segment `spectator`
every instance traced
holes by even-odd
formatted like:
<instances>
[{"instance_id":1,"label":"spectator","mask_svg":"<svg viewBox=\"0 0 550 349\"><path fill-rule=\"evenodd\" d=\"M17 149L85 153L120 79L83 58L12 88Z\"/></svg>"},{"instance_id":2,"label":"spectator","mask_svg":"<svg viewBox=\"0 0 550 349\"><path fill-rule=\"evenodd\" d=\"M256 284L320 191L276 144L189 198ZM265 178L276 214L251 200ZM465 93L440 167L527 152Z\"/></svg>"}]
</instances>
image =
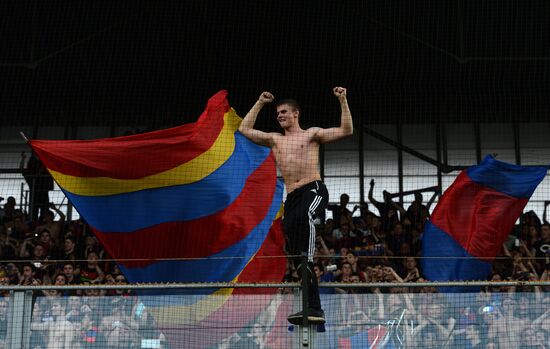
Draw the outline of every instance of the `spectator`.
<instances>
[{"instance_id":1,"label":"spectator","mask_svg":"<svg viewBox=\"0 0 550 349\"><path fill-rule=\"evenodd\" d=\"M115 276L115 283L120 286L128 283L125 276L123 274L119 274ZM124 289L120 288L115 291L116 295L125 296L127 296L131 294L131 291L126 289Z\"/></svg>"},{"instance_id":2,"label":"spectator","mask_svg":"<svg viewBox=\"0 0 550 349\"><path fill-rule=\"evenodd\" d=\"M314 271L316 275L318 282L332 282L336 281L334 275L331 271L325 272L325 268L321 263L320 265L319 263L314 265ZM320 293L323 294L332 294L336 293L334 288L326 288L322 287L324 288L320 288Z\"/></svg>"},{"instance_id":3,"label":"spectator","mask_svg":"<svg viewBox=\"0 0 550 349\"><path fill-rule=\"evenodd\" d=\"M408 256L410 257L405 257L402 261L402 267L399 274L405 283L406 282L413 282L417 281L420 277L421 276L419 271L415 257L412 257Z\"/></svg>"},{"instance_id":4,"label":"spectator","mask_svg":"<svg viewBox=\"0 0 550 349\"><path fill-rule=\"evenodd\" d=\"M522 338L520 342L519 343L518 349L544 349L547 343L539 343L539 341L536 335L536 333L532 326L528 325L527 325L522 336Z\"/></svg>"},{"instance_id":5,"label":"spectator","mask_svg":"<svg viewBox=\"0 0 550 349\"><path fill-rule=\"evenodd\" d=\"M4 204L2 221L3 223L10 222L13 220L15 212L16 202L15 198L13 196L9 196L11 197L8 197L6 203Z\"/></svg>"},{"instance_id":6,"label":"spectator","mask_svg":"<svg viewBox=\"0 0 550 349\"><path fill-rule=\"evenodd\" d=\"M352 271L353 273L358 275L361 282L367 282L367 277L363 270L362 269L358 264L358 260L359 260L357 256L354 252L348 252L346 255L346 261L351 265Z\"/></svg>"},{"instance_id":7,"label":"spectator","mask_svg":"<svg viewBox=\"0 0 550 349\"><path fill-rule=\"evenodd\" d=\"M342 223L339 229L335 229L334 231L335 243L337 247L342 248L350 249L354 247L356 242L354 235L352 237L352 234L349 223Z\"/></svg>"},{"instance_id":8,"label":"spectator","mask_svg":"<svg viewBox=\"0 0 550 349\"><path fill-rule=\"evenodd\" d=\"M56 241L52 239L50 231L47 229L42 229L39 233L39 240L38 244L44 248L45 258L52 259L56 259L60 257L60 252L56 244Z\"/></svg>"},{"instance_id":9,"label":"spectator","mask_svg":"<svg viewBox=\"0 0 550 349\"><path fill-rule=\"evenodd\" d=\"M81 283L80 279L78 278L76 274L75 265L71 262L65 262L62 269L66 279L66 284L69 285L77 285Z\"/></svg>"},{"instance_id":10,"label":"spectator","mask_svg":"<svg viewBox=\"0 0 550 349\"><path fill-rule=\"evenodd\" d=\"M91 288L87 287L85 288L83 288L83 294L88 298L92 298L101 296L101 290L95 288ZM88 281L84 281L80 283L82 284L80 285L86 286L90 286L95 285L95 284Z\"/></svg>"},{"instance_id":11,"label":"spectator","mask_svg":"<svg viewBox=\"0 0 550 349\"><path fill-rule=\"evenodd\" d=\"M110 348L130 347L135 346L139 337L135 331L139 328L139 324L126 314L123 307L119 306L113 306L111 315L103 318L100 325L101 332L105 334L107 344L107 348L112 349Z\"/></svg>"},{"instance_id":12,"label":"spectator","mask_svg":"<svg viewBox=\"0 0 550 349\"><path fill-rule=\"evenodd\" d=\"M41 224L38 225L35 230L36 233L46 230L50 233L51 237L54 241L59 241L62 228L66 218L63 212L56 207L53 203L49 203L48 207L55 211L59 215L60 219L58 221L54 221L55 216L53 212L49 210L44 211L41 216L40 219Z\"/></svg>"},{"instance_id":13,"label":"spectator","mask_svg":"<svg viewBox=\"0 0 550 349\"><path fill-rule=\"evenodd\" d=\"M437 296L436 294L425 298L418 312L418 322L419 324L417 330L421 330L422 328L426 328L431 332L435 333L435 338L440 344L441 348L453 341L453 335L456 322L455 318L444 313L444 311L447 307L445 306L444 299Z\"/></svg>"},{"instance_id":14,"label":"spectator","mask_svg":"<svg viewBox=\"0 0 550 349\"><path fill-rule=\"evenodd\" d=\"M399 218L397 210L391 198L391 196L388 192L384 190L383 193L384 201L380 202L374 199L373 192L375 183L373 178L370 182L370 187L368 195L369 200L378 210L380 215L382 230L389 231L395 224L399 222Z\"/></svg>"},{"instance_id":15,"label":"spectator","mask_svg":"<svg viewBox=\"0 0 550 349\"><path fill-rule=\"evenodd\" d=\"M502 311L497 308L491 312L492 316L490 324L488 328L488 339L497 343L499 347L508 347L510 343L520 343L522 335L523 328L519 319L515 317L516 303L514 298L510 297L503 300L502 305ZM515 326L509 326L510 322L516 324Z\"/></svg>"},{"instance_id":16,"label":"spectator","mask_svg":"<svg viewBox=\"0 0 550 349\"><path fill-rule=\"evenodd\" d=\"M407 243L409 241L409 237L405 235L403 229L403 225L398 222L393 227L387 239L388 247L393 253L395 255L401 256L400 252L400 248L403 243ZM410 247L409 250L410 253Z\"/></svg>"},{"instance_id":17,"label":"spectator","mask_svg":"<svg viewBox=\"0 0 550 349\"><path fill-rule=\"evenodd\" d=\"M64 243L63 260L72 261L79 260L80 258L81 260L80 255L77 251L76 246L76 239L71 235L65 236Z\"/></svg>"},{"instance_id":18,"label":"spectator","mask_svg":"<svg viewBox=\"0 0 550 349\"><path fill-rule=\"evenodd\" d=\"M80 324L79 323L82 319L83 314L82 310L82 306L81 297L77 296L69 296L68 298L68 302L66 315L66 319L72 323L76 326Z\"/></svg>"},{"instance_id":19,"label":"spectator","mask_svg":"<svg viewBox=\"0 0 550 349\"><path fill-rule=\"evenodd\" d=\"M61 290L42 290L43 294L48 297L53 297L68 296L70 292L66 291L62 292ZM67 285L67 280L65 274L56 274L54 278L54 285L59 286Z\"/></svg>"},{"instance_id":20,"label":"spectator","mask_svg":"<svg viewBox=\"0 0 550 349\"><path fill-rule=\"evenodd\" d=\"M333 220L335 224L335 228L341 227L339 226L344 223L351 224L352 218L352 213L347 207L349 200L349 194L343 193L340 197L340 201L339 205L332 204L327 206L327 210L331 211L332 213Z\"/></svg>"},{"instance_id":21,"label":"spectator","mask_svg":"<svg viewBox=\"0 0 550 349\"><path fill-rule=\"evenodd\" d=\"M8 286L9 284L9 280L7 276L6 277L6 273L5 269L0 267L0 286ZM8 290L4 291L0 291L0 300L5 299L3 300L8 299L10 294Z\"/></svg>"},{"instance_id":22,"label":"spectator","mask_svg":"<svg viewBox=\"0 0 550 349\"><path fill-rule=\"evenodd\" d=\"M546 333L550 332L550 296L545 296L541 303L542 305L542 313L538 318L533 321L533 325L537 331L540 330L546 331Z\"/></svg>"},{"instance_id":23,"label":"spectator","mask_svg":"<svg viewBox=\"0 0 550 349\"><path fill-rule=\"evenodd\" d=\"M331 219L327 219L322 227L322 233L321 231L322 236L326 243L330 245L331 246L335 246L335 240L333 236L333 230L335 229L334 225L334 221Z\"/></svg>"},{"instance_id":24,"label":"spectator","mask_svg":"<svg viewBox=\"0 0 550 349\"><path fill-rule=\"evenodd\" d=\"M371 220L373 216L377 216L374 213L369 210L368 203L361 201L359 205L355 205L353 210L352 211L352 216L358 208L360 212L360 218L366 222L366 221Z\"/></svg>"},{"instance_id":25,"label":"spectator","mask_svg":"<svg viewBox=\"0 0 550 349\"><path fill-rule=\"evenodd\" d=\"M21 277L20 271L18 267L13 263L8 263L6 266L6 276L10 285L18 285L20 281Z\"/></svg>"},{"instance_id":26,"label":"spectator","mask_svg":"<svg viewBox=\"0 0 550 349\"><path fill-rule=\"evenodd\" d=\"M11 236L11 228L4 228L4 226L0 226L0 259L5 260L12 260L16 259L17 255L18 247L18 241ZM7 233L9 230L10 234Z\"/></svg>"},{"instance_id":27,"label":"spectator","mask_svg":"<svg viewBox=\"0 0 550 349\"><path fill-rule=\"evenodd\" d=\"M38 322L36 317L32 317L34 321L31 324L31 330L36 331L46 331L47 335L47 349L70 349L74 348L73 344L75 329L72 323L66 320L65 313L65 309L61 301L56 299L52 303L50 312L52 317L46 321L42 322Z\"/></svg>"},{"instance_id":28,"label":"spectator","mask_svg":"<svg viewBox=\"0 0 550 349\"><path fill-rule=\"evenodd\" d=\"M46 169L33 151L25 168L26 153L25 155L24 151L21 155L20 168L29 188L29 214L33 221L37 221L40 216L44 215L48 208L50 202L49 199L49 191L53 190L53 180Z\"/></svg>"},{"instance_id":29,"label":"spectator","mask_svg":"<svg viewBox=\"0 0 550 349\"><path fill-rule=\"evenodd\" d=\"M75 341L80 349L103 349L107 347L107 342L103 333L100 329L98 325L100 322L100 318L88 311L88 312L83 313L81 321L79 325L80 332Z\"/></svg>"},{"instance_id":30,"label":"spectator","mask_svg":"<svg viewBox=\"0 0 550 349\"><path fill-rule=\"evenodd\" d=\"M341 266L341 269L336 271L335 275L338 282L349 282L351 281L351 277L353 273L351 264L348 262L343 262Z\"/></svg>"},{"instance_id":31,"label":"spectator","mask_svg":"<svg viewBox=\"0 0 550 349\"><path fill-rule=\"evenodd\" d=\"M96 237L92 235L88 235L85 237L85 241L84 258L88 258L88 253L93 252L97 254L98 258L103 259L104 255L104 251L99 244L99 243Z\"/></svg>"},{"instance_id":32,"label":"spectator","mask_svg":"<svg viewBox=\"0 0 550 349\"><path fill-rule=\"evenodd\" d=\"M87 263L80 268L80 278L83 282L87 281L93 283L100 283L104 278L104 273L99 266L98 257L97 253L91 250L88 254Z\"/></svg>"},{"instance_id":33,"label":"spectator","mask_svg":"<svg viewBox=\"0 0 550 349\"><path fill-rule=\"evenodd\" d=\"M466 326L465 333L465 339L464 341L460 340L461 346L463 342L465 344L464 348L477 349L482 349L486 347L486 345L482 340L479 329L475 324L470 324Z\"/></svg>"},{"instance_id":34,"label":"spectator","mask_svg":"<svg viewBox=\"0 0 550 349\"><path fill-rule=\"evenodd\" d=\"M32 233L28 225L25 221L25 218L22 212L16 210L14 216L13 220L5 224L6 229L8 237L10 237L18 241L23 241L24 239L33 237Z\"/></svg>"},{"instance_id":35,"label":"spectator","mask_svg":"<svg viewBox=\"0 0 550 349\"><path fill-rule=\"evenodd\" d=\"M20 257L24 259L28 259L30 258L34 248L34 244L36 241L35 237L29 237L24 239L20 247L19 254Z\"/></svg>"},{"instance_id":36,"label":"spectator","mask_svg":"<svg viewBox=\"0 0 550 349\"><path fill-rule=\"evenodd\" d=\"M372 267L367 267L367 278L372 282L384 282L385 280L383 267L381 263L375 263L377 264Z\"/></svg>"},{"instance_id":37,"label":"spectator","mask_svg":"<svg viewBox=\"0 0 550 349\"><path fill-rule=\"evenodd\" d=\"M406 218L410 221L413 226L423 226L427 219L429 218L430 214L429 212L430 208L438 194L435 190L427 205L423 205L423 195L419 192L414 193L414 200L408 208L406 212Z\"/></svg>"},{"instance_id":38,"label":"spectator","mask_svg":"<svg viewBox=\"0 0 550 349\"><path fill-rule=\"evenodd\" d=\"M538 267L538 270L543 271L546 263L548 263L547 259L550 257L550 224L546 223L541 226L540 234L540 238L533 244L533 248L535 251L535 255Z\"/></svg>"},{"instance_id":39,"label":"spectator","mask_svg":"<svg viewBox=\"0 0 550 349\"><path fill-rule=\"evenodd\" d=\"M27 263L23 265L22 270L23 271L21 275L20 276L19 285L27 285L25 286L33 285L37 285L41 284L41 282L35 278L35 268L32 264L28 263Z\"/></svg>"}]
</instances>

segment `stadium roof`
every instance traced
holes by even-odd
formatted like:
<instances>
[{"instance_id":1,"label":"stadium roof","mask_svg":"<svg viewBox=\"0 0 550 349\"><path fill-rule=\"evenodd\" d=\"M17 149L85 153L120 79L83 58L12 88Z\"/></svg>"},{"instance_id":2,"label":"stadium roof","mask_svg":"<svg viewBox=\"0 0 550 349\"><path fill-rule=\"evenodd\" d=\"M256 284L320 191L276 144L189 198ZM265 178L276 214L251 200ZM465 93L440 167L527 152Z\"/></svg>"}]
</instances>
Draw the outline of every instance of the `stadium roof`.
<instances>
[{"instance_id":1,"label":"stadium roof","mask_svg":"<svg viewBox=\"0 0 550 349\"><path fill-rule=\"evenodd\" d=\"M134 2L43 2L3 2L0 7L3 19L0 41L0 83L3 91L0 112L2 124L105 124L168 125L192 121L202 110L207 98L220 89L229 89L232 104L243 116L262 90L270 90L279 97L294 97L301 102L307 115L314 115L321 124L333 122L332 114L339 110L329 91L335 85L347 86L354 116L372 122L491 121L536 121L548 119L549 99L550 24L547 20L549 2L526 3L520 0L501 2L469 1L292 1L288 0L243 2L199 0L161 3L156 1L154 6L139 6Z\"/></svg>"}]
</instances>

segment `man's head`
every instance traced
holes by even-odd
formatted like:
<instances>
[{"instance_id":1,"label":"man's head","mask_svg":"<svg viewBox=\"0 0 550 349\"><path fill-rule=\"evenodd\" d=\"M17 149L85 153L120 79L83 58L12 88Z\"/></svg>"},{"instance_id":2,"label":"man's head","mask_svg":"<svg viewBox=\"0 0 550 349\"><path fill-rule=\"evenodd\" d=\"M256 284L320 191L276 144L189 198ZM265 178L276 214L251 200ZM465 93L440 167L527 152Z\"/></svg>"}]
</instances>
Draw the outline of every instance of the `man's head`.
<instances>
[{"instance_id":1,"label":"man's head","mask_svg":"<svg viewBox=\"0 0 550 349\"><path fill-rule=\"evenodd\" d=\"M38 244L34 246L33 251L33 257L37 259L44 259L45 257L46 252L43 245Z\"/></svg>"},{"instance_id":2,"label":"man's head","mask_svg":"<svg viewBox=\"0 0 550 349\"><path fill-rule=\"evenodd\" d=\"M347 223L342 223L340 226L340 231L344 236L348 236L350 232L350 228L349 223L345 222Z\"/></svg>"},{"instance_id":3,"label":"man's head","mask_svg":"<svg viewBox=\"0 0 550 349\"><path fill-rule=\"evenodd\" d=\"M48 210L49 211L45 211L42 216L41 219L43 222L49 223L53 222L54 217L54 213L52 211Z\"/></svg>"},{"instance_id":4,"label":"man's head","mask_svg":"<svg viewBox=\"0 0 550 349\"><path fill-rule=\"evenodd\" d=\"M40 233L39 237L40 239L40 243L45 244L49 244L51 241L51 234L49 230L47 229L43 229Z\"/></svg>"},{"instance_id":5,"label":"man's head","mask_svg":"<svg viewBox=\"0 0 550 349\"><path fill-rule=\"evenodd\" d=\"M11 196L7 198L6 205L8 205L10 207L14 208L16 204L16 201L14 197L12 196Z\"/></svg>"},{"instance_id":6,"label":"man's head","mask_svg":"<svg viewBox=\"0 0 550 349\"><path fill-rule=\"evenodd\" d=\"M71 236L67 236L64 241L64 251L67 253L72 253L74 250L76 243L76 242L75 238Z\"/></svg>"},{"instance_id":7,"label":"man's head","mask_svg":"<svg viewBox=\"0 0 550 349\"><path fill-rule=\"evenodd\" d=\"M403 225L400 223L396 223L393 228L393 231L394 235L401 235L403 232Z\"/></svg>"},{"instance_id":8,"label":"man's head","mask_svg":"<svg viewBox=\"0 0 550 349\"><path fill-rule=\"evenodd\" d=\"M314 268L313 268L317 278L320 278L324 273L324 268L322 264L318 263L314 265Z\"/></svg>"},{"instance_id":9,"label":"man's head","mask_svg":"<svg viewBox=\"0 0 550 349\"><path fill-rule=\"evenodd\" d=\"M121 285L127 284L127 281L124 275L120 274L118 276L117 274L114 278L115 283L120 286ZM117 294L123 294L127 291L126 290L119 288L120 289L116 289L115 292Z\"/></svg>"},{"instance_id":10,"label":"man's head","mask_svg":"<svg viewBox=\"0 0 550 349\"><path fill-rule=\"evenodd\" d=\"M346 206L349 202L350 199L348 194L344 193L342 195L341 193L340 199L340 203L342 206Z\"/></svg>"},{"instance_id":11,"label":"man's head","mask_svg":"<svg viewBox=\"0 0 550 349\"><path fill-rule=\"evenodd\" d=\"M347 256L346 254L346 261L352 265L356 264L358 259L355 253L351 252L348 252Z\"/></svg>"},{"instance_id":12,"label":"man's head","mask_svg":"<svg viewBox=\"0 0 550 349\"><path fill-rule=\"evenodd\" d=\"M66 274L58 274L55 276L54 283L56 285L65 285L67 283L67 279L65 275Z\"/></svg>"},{"instance_id":13,"label":"man's head","mask_svg":"<svg viewBox=\"0 0 550 349\"><path fill-rule=\"evenodd\" d=\"M52 315L58 317L58 316L62 316L66 313L64 311L65 309L61 302L59 301L54 301L52 304L51 309L51 313Z\"/></svg>"},{"instance_id":14,"label":"man's head","mask_svg":"<svg viewBox=\"0 0 550 349\"><path fill-rule=\"evenodd\" d=\"M24 278L29 279L34 278L35 268L32 264L28 263L24 265L22 269L22 274Z\"/></svg>"},{"instance_id":15,"label":"man's head","mask_svg":"<svg viewBox=\"0 0 550 349\"><path fill-rule=\"evenodd\" d=\"M407 257L403 260L403 264L407 270L413 270L415 267L416 269L417 263L415 257Z\"/></svg>"},{"instance_id":16,"label":"man's head","mask_svg":"<svg viewBox=\"0 0 550 349\"><path fill-rule=\"evenodd\" d=\"M99 259L98 254L94 251L90 251L88 254L88 259L87 257L88 263L94 264L97 264L97 262Z\"/></svg>"},{"instance_id":17,"label":"man's head","mask_svg":"<svg viewBox=\"0 0 550 349\"><path fill-rule=\"evenodd\" d=\"M278 102L276 106L277 119L281 127L285 130L293 126L298 124L298 120L300 113L300 108L298 104L295 100L289 99L285 99Z\"/></svg>"},{"instance_id":18,"label":"man's head","mask_svg":"<svg viewBox=\"0 0 550 349\"><path fill-rule=\"evenodd\" d=\"M541 239L546 240L550 239L550 225L548 224L543 224L541 227Z\"/></svg>"},{"instance_id":19,"label":"man's head","mask_svg":"<svg viewBox=\"0 0 550 349\"><path fill-rule=\"evenodd\" d=\"M65 263L63 266L63 273L66 277L67 279L71 280L74 275L74 264L72 263Z\"/></svg>"},{"instance_id":20,"label":"man's head","mask_svg":"<svg viewBox=\"0 0 550 349\"><path fill-rule=\"evenodd\" d=\"M352 266L349 262L345 262L341 264L342 275L344 275L351 276L351 275L353 272Z\"/></svg>"}]
</instances>

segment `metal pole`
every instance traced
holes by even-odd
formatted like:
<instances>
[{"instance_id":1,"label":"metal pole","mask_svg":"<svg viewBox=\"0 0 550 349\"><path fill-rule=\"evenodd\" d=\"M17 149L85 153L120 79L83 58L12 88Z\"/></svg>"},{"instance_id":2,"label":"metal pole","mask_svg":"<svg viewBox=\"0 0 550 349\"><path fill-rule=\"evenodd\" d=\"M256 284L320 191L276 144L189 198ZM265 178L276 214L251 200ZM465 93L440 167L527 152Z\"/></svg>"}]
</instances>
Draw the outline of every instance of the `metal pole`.
<instances>
[{"instance_id":1,"label":"metal pole","mask_svg":"<svg viewBox=\"0 0 550 349\"><path fill-rule=\"evenodd\" d=\"M442 153L441 144L441 123L439 120L436 125L436 155L437 161L441 163L442 159L441 158L441 151ZM443 187L442 178L442 172L440 167L437 168L437 173L438 187L441 188Z\"/></svg>"},{"instance_id":2,"label":"metal pole","mask_svg":"<svg viewBox=\"0 0 550 349\"><path fill-rule=\"evenodd\" d=\"M35 207L34 203L36 198L35 199L36 193L36 174L33 174L32 177L32 188L29 188L30 199L29 206L29 216L33 221L34 219L34 213Z\"/></svg>"},{"instance_id":3,"label":"metal pole","mask_svg":"<svg viewBox=\"0 0 550 349\"><path fill-rule=\"evenodd\" d=\"M22 331L24 324L23 316L24 302L25 292L19 291L10 292L10 299L8 313L7 337L6 342L8 348L13 349L22 349L23 347L22 338L23 340L22 334L23 335Z\"/></svg>"},{"instance_id":4,"label":"metal pole","mask_svg":"<svg viewBox=\"0 0 550 349\"><path fill-rule=\"evenodd\" d=\"M519 124L515 119L512 124L513 132L514 144L515 156L515 160L517 165L521 165L521 148L520 137Z\"/></svg>"},{"instance_id":5,"label":"metal pole","mask_svg":"<svg viewBox=\"0 0 550 349\"><path fill-rule=\"evenodd\" d=\"M401 148L398 148L398 179L399 193L403 192L404 188L403 177L403 152ZM399 144L403 144L402 137L402 125L400 120L396 126L397 128L397 140ZM399 196L399 203L402 207L403 205L403 195L401 194Z\"/></svg>"},{"instance_id":6,"label":"metal pole","mask_svg":"<svg viewBox=\"0 0 550 349\"><path fill-rule=\"evenodd\" d=\"M476 158L478 165L481 161L482 156L481 151L481 140L480 129L480 125L478 120L476 120L474 124L475 143L476 151Z\"/></svg>"},{"instance_id":7,"label":"metal pole","mask_svg":"<svg viewBox=\"0 0 550 349\"><path fill-rule=\"evenodd\" d=\"M359 200L362 205L365 201L365 182L364 184L365 179L364 168L365 168L364 163L364 138L365 140L364 133L364 122L363 118L360 118L359 147L358 145L359 159L359 175L360 183L359 181L360 195Z\"/></svg>"},{"instance_id":8,"label":"metal pole","mask_svg":"<svg viewBox=\"0 0 550 349\"><path fill-rule=\"evenodd\" d=\"M20 188L20 193L19 208L24 211L23 201L24 197L24 184L22 181ZM26 198L25 201L26 203Z\"/></svg>"},{"instance_id":9,"label":"metal pole","mask_svg":"<svg viewBox=\"0 0 550 349\"><path fill-rule=\"evenodd\" d=\"M303 313L301 332L301 341L303 347L309 347L310 340L309 335L310 331L309 330L308 311L309 313L309 293L310 273L308 265L308 258L307 253L302 253L301 258L302 294L302 315Z\"/></svg>"}]
</instances>

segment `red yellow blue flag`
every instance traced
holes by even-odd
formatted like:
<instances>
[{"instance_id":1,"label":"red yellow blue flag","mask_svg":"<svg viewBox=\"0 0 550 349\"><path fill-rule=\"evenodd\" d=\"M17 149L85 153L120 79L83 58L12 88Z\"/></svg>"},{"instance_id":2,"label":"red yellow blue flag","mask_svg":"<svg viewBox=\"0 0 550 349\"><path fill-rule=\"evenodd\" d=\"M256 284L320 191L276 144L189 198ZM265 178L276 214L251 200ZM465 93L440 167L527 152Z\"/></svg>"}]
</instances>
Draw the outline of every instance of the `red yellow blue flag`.
<instances>
[{"instance_id":1,"label":"red yellow blue flag","mask_svg":"<svg viewBox=\"0 0 550 349\"><path fill-rule=\"evenodd\" d=\"M258 259L266 254L282 256L284 241L280 227L280 214L283 186L277 178L274 158L269 148L254 144L238 132L241 119L229 105L226 91L220 91L208 100L205 111L196 122L168 129L121 137L90 140L31 140L30 145L74 206L90 226L111 256L116 259L128 279L133 282L184 282L281 281L285 268L285 258Z\"/></svg>"}]
</instances>

